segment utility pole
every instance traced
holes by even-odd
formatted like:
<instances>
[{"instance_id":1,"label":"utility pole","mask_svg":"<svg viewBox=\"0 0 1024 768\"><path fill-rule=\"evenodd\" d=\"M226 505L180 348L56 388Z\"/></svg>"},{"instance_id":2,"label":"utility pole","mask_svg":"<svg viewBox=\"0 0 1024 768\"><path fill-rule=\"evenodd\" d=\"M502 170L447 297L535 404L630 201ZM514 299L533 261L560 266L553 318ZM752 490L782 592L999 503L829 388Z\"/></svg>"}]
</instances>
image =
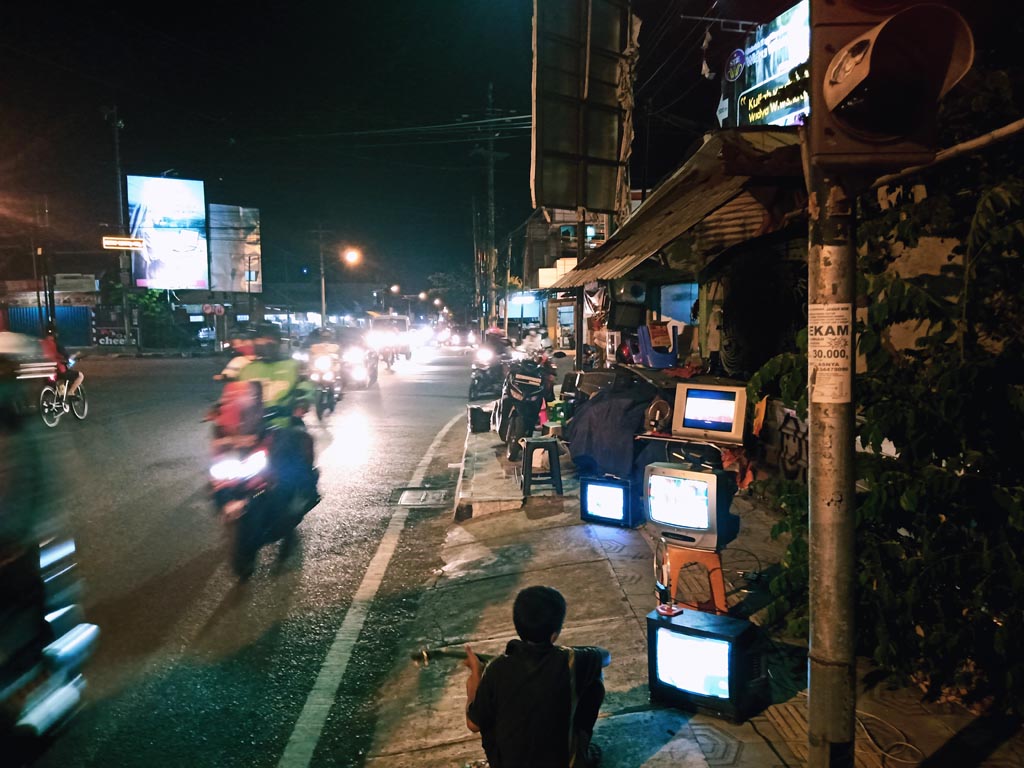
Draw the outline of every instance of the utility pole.
<instances>
[{"instance_id":1,"label":"utility pole","mask_svg":"<svg viewBox=\"0 0 1024 768\"><path fill-rule=\"evenodd\" d=\"M853 373L854 345L853 333L856 272L853 202L839 178L812 166L810 197L808 329L808 425L809 562L810 581L809 700L812 705L809 718L809 765L833 768L852 768L854 761L854 732L856 696L855 631L855 504Z\"/></svg>"},{"instance_id":2,"label":"utility pole","mask_svg":"<svg viewBox=\"0 0 1024 768\"><path fill-rule=\"evenodd\" d=\"M119 118L116 104L106 115L111 124L113 133L115 168L115 180L117 192L117 205L119 229L117 233L121 236L127 236L125 224L125 209L123 193L122 174L120 152L120 132L124 126L123 121ZM132 337L131 331L128 295L130 284L130 269L131 251L120 251L119 256L120 280L122 291L122 309L125 339L125 346L129 344Z\"/></svg>"},{"instance_id":3,"label":"utility pole","mask_svg":"<svg viewBox=\"0 0 1024 768\"><path fill-rule=\"evenodd\" d=\"M488 127L489 134L487 154L487 184L488 200L486 242L487 254L488 292L488 312L490 316L488 326L492 325L490 318L496 319L496 308L497 292L496 288L497 256L495 233L495 165L493 133L493 128ZM495 115L493 100L493 83L488 83L488 95L487 118L491 120ZM507 316L508 310L507 305L505 311Z\"/></svg>"},{"instance_id":4,"label":"utility pole","mask_svg":"<svg viewBox=\"0 0 1024 768\"><path fill-rule=\"evenodd\" d=\"M323 237L324 231L321 224L318 224L318 230L317 228L320 275L321 313L321 328L326 328L326 312L325 271Z\"/></svg>"},{"instance_id":5,"label":"utility pole","mask_svg":"<svg viewBox=\"0 0 1024 768\"><path fill-rule=\"evenodd\" d=\"M471 200L471 206L473 241L474 248L473 253L474 297L474 311L477 315L478 330L482 332L486 328L485 323L486 319L481 312L482 302L481 284L482 280L482 268L481 249L479 241L479 226L477 206L477 198L474 194Z\"/></svg>"}]
</instances>

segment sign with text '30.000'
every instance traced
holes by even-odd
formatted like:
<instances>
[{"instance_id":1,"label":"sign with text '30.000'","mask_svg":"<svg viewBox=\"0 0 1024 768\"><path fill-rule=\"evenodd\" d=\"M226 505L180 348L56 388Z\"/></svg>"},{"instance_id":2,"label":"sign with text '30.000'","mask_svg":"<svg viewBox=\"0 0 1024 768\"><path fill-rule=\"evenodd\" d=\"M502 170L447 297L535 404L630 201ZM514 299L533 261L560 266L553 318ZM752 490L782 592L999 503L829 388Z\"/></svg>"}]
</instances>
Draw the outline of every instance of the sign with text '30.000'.
<instances>
[{"instance_id":1,"label":"sign with text '30.000'","mask_svg":"<svg viewBox=\"0 0 1024 768\"><path fill-rule=\"evenodd\" d=\"M852 401L853 321L852 305L848 303L812 304L808 306L808 372L809 402L814 403L848 403Z\"/></svg>"}]
</instances>

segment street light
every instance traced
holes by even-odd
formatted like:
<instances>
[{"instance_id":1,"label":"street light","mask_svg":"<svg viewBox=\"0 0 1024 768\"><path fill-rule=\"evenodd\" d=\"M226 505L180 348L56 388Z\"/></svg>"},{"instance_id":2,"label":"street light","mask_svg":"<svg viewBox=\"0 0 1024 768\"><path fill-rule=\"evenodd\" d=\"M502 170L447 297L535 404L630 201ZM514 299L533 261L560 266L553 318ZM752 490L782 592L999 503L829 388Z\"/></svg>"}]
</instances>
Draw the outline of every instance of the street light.
<instances>
[{"instance_id":1,"label":"street light","mask_svg":"<svg viewBox=\"0 0 1024 768\"><path fill-rule=\"evenodd\" d=\"M325 268L323 243L321 230L320 237L320 271L321 293L321 328L325 328L327 318ZM362 259L361 250L351 247L346 249L342 255L342 259L350 266L357 264Z\"/></svg>"}]
</instances>

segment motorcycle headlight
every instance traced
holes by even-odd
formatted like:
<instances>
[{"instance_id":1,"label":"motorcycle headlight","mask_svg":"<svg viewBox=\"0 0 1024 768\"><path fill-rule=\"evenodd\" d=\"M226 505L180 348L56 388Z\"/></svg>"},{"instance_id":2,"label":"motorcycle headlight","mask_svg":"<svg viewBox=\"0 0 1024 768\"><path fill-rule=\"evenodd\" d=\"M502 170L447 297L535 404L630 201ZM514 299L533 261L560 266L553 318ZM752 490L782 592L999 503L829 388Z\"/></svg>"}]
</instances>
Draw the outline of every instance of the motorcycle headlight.
<instances>
[{"instance_id":1,"label":"motorcycle headlight","mask_svg":"<svg viewBox=\"0 0 1024 768\"><path fill-rule=\"evenodd\" d=\"M333 372L329 371L323 374L323 381L328 382L333 381L334 377Z\"/></svg>"},{"instance_id":2,"label":"motorcycle headlight","mask_svg":"<svg viewBox=\"0 0 1024 768\"><path fill-rule=\"evenodd\" d=\"M267 452L261 450L253 453L244 459L234 456L224 458L212 465L210 469L210 474L213 479L221 481L230 480L241 480L254 477L265 469L267 465Z\"/></svg>"},{"instance_id":3,"label":"motorcycle headlight","mask_svg":"<svg viewBox=\"0 0 1024 768\"><path fill-rule=\"evenodd\" d=\"M366 351L359 347L353 347L348 349L344 352L343 359L346 363L355 365L360 364L365 360Z\"/></svg>"},{"instance_id":4,"label":"motorcycle headlight","mask_svg":"<svg viewBox=\"0 0 1024 768\"><path fill-rule=\"evenodd\" d=\"M475 360L479 363L486 365L491 363L496 355L492 350L487 348L483 348L478 350L475 356Z\"/></svg>"},{"instance_id":5,"label":"motorcycle headlight","mask_svg":"<svg viewBox=\"0 0 1024 768\"><path fill-rule=\"evenodd\" d=\"M315 369L321 372L325 372L330 371L333 367L333 361L330 356L322 355L316 358L313 364Z\"/></svg>"}]
</instances>

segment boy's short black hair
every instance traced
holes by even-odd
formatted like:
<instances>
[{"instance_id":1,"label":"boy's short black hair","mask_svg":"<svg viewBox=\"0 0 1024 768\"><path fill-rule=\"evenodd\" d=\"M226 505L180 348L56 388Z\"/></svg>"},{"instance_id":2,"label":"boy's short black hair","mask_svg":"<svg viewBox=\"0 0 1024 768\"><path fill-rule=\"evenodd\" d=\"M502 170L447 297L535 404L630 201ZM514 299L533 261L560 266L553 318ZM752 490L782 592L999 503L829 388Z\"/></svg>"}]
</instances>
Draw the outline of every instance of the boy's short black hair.
<instances>
[{"instance_id":1,"label":"boy's short black hair","mask_svg":"<svg viewBox=\"0 0 1024 768\"><path fill-rule=\"evenodd\" d=\"M565 599L558 590L545 586L533 586L522 589L517 595L513 607L513 622L519 636L524 641L541 643L550 641L553 635L561 631L567 608Z\"/></svg>"}]
</instances>

